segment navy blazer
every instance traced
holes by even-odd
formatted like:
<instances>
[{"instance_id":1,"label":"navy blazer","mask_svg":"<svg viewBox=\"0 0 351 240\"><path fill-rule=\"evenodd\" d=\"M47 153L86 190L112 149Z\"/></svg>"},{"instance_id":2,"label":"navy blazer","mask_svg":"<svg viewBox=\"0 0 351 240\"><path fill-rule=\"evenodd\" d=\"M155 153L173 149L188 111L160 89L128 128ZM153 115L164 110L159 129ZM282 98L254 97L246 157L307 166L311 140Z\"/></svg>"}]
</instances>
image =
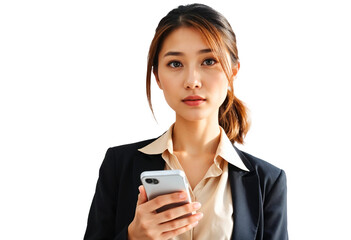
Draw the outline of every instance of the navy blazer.
<instances>
[{"instance_id":1,"label":"navy blazer","mask_svg":"<svg viewBox=\"0 0 351 240\"><path fill-rule=\"evenodd\" d=\"M127 228L133 219L138 196L138 188L141 184L140 175L145 170L163 170L166 166L161 154L155 155L147 155L137 150L156 140L152 139L146 141L110 148L108 150L99 172L99 178L89 214L84 240L127 240ZM234 226L232 234L232 240L288 240L287 223L287 200L286 177L284 171L264 161L239 150L233 146L246 166L250 171L246 172L229 163L228 168L228 178L231 188L233 203L233 212Z\"/></svg>"}]
</instances>

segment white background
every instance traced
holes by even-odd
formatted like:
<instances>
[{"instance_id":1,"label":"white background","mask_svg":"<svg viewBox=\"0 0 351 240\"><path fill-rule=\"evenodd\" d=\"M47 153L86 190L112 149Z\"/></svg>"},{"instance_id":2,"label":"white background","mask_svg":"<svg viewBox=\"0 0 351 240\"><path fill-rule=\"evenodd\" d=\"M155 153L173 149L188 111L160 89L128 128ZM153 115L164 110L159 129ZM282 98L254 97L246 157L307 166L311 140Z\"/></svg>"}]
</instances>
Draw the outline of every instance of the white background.
<instances>
[{"instance_id":1,"label":"white background","mask_svg":"<svg viewBox=\"0 0 351 240\"><path fill-rule=\"evenodd\" d=\"M82 239L100 165L108 147L156 137L164 132L173 121L173 114L164 102L162 92L153 86L153 99L158 125L148 108L145 92L145 79L147 51L158 21L173 8L189 1L82 1L72 0L50 1L5 1L0 2L0 200L0 239ZM276 0L232 1L202 1L224 14L230 22L237 36L241 69L235 84L235 92L251 109L252 127L241 149L264 159L285 170L288 178L288 225L291 239L345 239L349 237L351 208L350 185L350 105L351 57L350 10L346 0L320 1L305 0L283 1Z\"/></svg>"}]
</instances>

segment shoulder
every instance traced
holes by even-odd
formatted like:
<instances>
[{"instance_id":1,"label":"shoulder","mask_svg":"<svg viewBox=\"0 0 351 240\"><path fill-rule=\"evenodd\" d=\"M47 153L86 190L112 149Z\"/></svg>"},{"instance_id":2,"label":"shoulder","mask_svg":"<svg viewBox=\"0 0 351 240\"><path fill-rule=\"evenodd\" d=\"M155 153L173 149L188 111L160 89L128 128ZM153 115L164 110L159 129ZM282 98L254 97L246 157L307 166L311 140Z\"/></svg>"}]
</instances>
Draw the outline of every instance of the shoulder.
<instances>
[{"instance_id":1,"label":"shoulder","mask_svg":"<svg viewBox=\"0 0 351 240\"><path fill-rule=\"evenodd\" d=\"M251 169L256 171L256 172L264 174L270 176L274 176L279 175L282 170L276 166L275 166L267 161L252 155L246 152L239 150L243 157L245 158L242 160L247 160Z\"/></svg>"},{"instance_id":2,"label":"shoulder","mask_svg":"<svg viewBox=\"0 0 351 240\"><path fill-rule=\"evenodd\" d=\"M132 143L115 146L108 148L105 155L104 163L109 165L113 164L115 165L118 161L118 164L130 163L132 159L141 158L145 155L137 149L142 148L147 145L154 141L156 138L153 139L150 139Z\"/></svg>"},{"instance_id":3,"label":"shoulder","mask_svg":"<svg viewBox=\"0 0 351 240\"><path fill-rule=\"evenodd\" d=\"M260 182L261 186L266 188L274 185L278 182L283 184L284 186L286 183L286 176L284 170L262 159L240 150L236 148L238 153L246 166L247 166L250 171L250 172L254 172L258 175Z\"/></svg>"},{"instance_id":4,"label":"shoulder","mask_svg":"<svg viewBox=\"0 0 351 240\"><path fill-rule=\"evenodd\" d=\"M107 150L116 153L127 153L125 154L132 153L138 151L138 149L142 148L147 145L156 140L158 138L152 138L154 139L150 139L137 142L111 147Z\"/></svg>"}]
</instances>

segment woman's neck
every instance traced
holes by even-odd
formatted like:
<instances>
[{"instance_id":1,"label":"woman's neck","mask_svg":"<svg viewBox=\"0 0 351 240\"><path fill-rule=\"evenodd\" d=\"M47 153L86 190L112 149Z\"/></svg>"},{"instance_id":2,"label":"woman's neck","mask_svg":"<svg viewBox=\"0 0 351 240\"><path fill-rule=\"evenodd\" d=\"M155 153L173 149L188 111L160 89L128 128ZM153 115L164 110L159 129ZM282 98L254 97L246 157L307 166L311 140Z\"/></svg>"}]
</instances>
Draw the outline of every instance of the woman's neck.
<instances>
[{"instance_id":1,"label":"woman's neck","mask_svg":"<svg viewBox=\"0 0 351 240\"><path fill-rule=\"evenodd\" d=\"M207 119L198 121L187 121L181 118L177 118L173 130L173 137L172 135L174 151L186 153L194 156L204 154L215 154L219 143L220 137L220 130L217 118L212 121Z\"/></svg>"}]
</instances>

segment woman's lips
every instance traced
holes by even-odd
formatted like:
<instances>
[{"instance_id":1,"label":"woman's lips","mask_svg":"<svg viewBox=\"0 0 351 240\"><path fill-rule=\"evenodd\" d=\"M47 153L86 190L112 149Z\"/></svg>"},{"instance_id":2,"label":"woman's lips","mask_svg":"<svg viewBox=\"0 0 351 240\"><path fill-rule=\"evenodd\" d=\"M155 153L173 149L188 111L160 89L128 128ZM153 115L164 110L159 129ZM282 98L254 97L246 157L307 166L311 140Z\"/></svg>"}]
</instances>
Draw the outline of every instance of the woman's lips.
<instances>
[{"instance_id":1,"label":"woman's lips","mask_svg":"<svg viewBox=\"0 0 351 240\"><path fill-rule=\"evenodd\" d=\"M183 102L189 106L197 106L201 104L206 101L206 99L202 97L194 95L193 96L189 96L183 99L182 102Z\"/></svg>"}]
</instances>

